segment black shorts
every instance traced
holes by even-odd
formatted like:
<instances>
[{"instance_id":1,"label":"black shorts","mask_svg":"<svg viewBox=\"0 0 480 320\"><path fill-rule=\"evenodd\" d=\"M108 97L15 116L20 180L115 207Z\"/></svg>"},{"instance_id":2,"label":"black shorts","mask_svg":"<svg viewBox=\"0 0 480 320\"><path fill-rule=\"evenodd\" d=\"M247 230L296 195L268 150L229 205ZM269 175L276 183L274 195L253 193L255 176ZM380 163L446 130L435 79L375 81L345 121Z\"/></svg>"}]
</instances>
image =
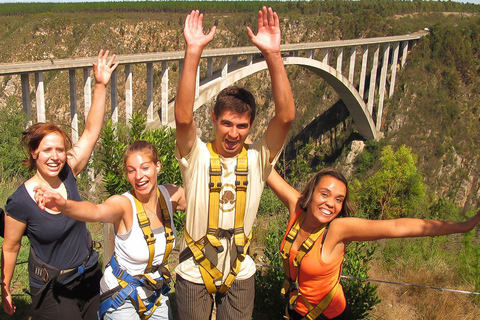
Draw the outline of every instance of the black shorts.
<instances>
[{"instance_id":1,"label":"black shorts","mask_svg":"<svg viewBox=\"0 0 480 320\"><path fill-rule=\"evenodd\" d=\"M83 320L98 320L97 313L99 309L100 297L100 280L102 276L102 272L98 262L95 266L86 271L86 273L68 284L52 286L45 288L44 292L38 294L41 288L31 288L33 312L33 320L41 319L42 320L60 319Z\"/></svg>"}]
</instances>

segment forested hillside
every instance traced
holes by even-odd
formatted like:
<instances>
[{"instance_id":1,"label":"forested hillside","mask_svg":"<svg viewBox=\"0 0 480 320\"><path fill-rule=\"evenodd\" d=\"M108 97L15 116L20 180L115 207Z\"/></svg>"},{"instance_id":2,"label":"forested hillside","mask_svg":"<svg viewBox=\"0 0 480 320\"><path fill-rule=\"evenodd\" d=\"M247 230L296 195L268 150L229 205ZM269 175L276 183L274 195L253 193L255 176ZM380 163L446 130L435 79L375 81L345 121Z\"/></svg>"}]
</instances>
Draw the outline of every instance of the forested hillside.
<instances>
[{"instance_id":1,"label":"forested hillside","mask_svg":"<svg viewBox=\"0 0 480 320\"><path fill-rule=\"evenodd\" d=\"M375 218L412 217L455 220L462 220L480 206L480 154L477 149L480 144L480 6L453 2L407 1L289 1L285 2L267 2L279 13L283 35L283 43L292 43L361 38L406 34L427 28L431 32L411 49L404 69L398 69L395 93L392 98L386 99L382 122L383 139L379 141L364 141L358 134L345 106L333 89L316 75L300 67L288 66L287 70L294 92L297 114L279 170L286 173L290 182L300 187L317 168L333 165L346 173L355 192L359 216ZM204 26L218 25L217 33L209 48L218 48L250 45L245 27L256 25L256 12L264 2L149 2L84 4L0 4L0 63L95 56L101 47L117 54L126 54L184 50L182 29L185 16L191 9L199 8L205 13ZM475 234L433 239L380 242L371 264L374 277L405 282L428 283L433 286L447 286L480 292L480 251L477 247L479 237ZM468 296L440 294L414 289L396 289L380 286L381 303L370 315L375 319L451 319L461 315L466 319L474 319L478 312L478 302ZM6 184L19 173L15 167L20 151L11 147L18 144L17 134L23 121L15 110L21 109L21 77L9 76L0 79L0 184ZM68 73L45 73L47 120L69 124ZM267 73L261 72L241 81L240 85L254 88L259 110L252 132L254 138L261 135L273 110ZM142 77L134 78L134 107L144 111L146 84ZM204 137L211 136L209 103L197 111L196 119ZM169 98L175 98L177 77L172 71ZM275 209L266 209L263 203L264 215L269 216ZM154 76L155 86L159 88L159 71ZM3 205L7 195L1 191L0 196ZM124 103L120 87L120 111Z\"/></svg>"}]
</instances>

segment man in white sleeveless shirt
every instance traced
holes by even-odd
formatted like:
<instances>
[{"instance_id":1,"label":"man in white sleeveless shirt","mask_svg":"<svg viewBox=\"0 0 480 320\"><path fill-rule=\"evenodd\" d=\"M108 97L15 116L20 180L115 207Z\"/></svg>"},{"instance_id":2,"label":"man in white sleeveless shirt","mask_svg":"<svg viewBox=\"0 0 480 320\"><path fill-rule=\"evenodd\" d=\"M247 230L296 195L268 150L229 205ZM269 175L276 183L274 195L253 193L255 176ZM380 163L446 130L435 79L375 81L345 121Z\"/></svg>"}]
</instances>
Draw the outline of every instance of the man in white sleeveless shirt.
<instances>
[{"instance_id":1,"label":"man in white sleeveless shirt","mask_svg":"<svg viewBox=\"0 0 480 320\"><path fill-rule=\"evenodd\" d=\"M209 228L210 192L210 162L212 154L207 145L197 137L197 129L193 117L193 111L197 70L203 49L214 37L216 26L212 27L209 33L203 34L203 15L194 10L186 17L184 33L186 41L185 59L175 104L176 134L176 156L179 162L187 198L185 236L182 245L182 257L176 269L177 276L176 295L180 319L210 319L215 299L217 306L217 319L250 319L253 313L255 264L248 254L243 258L231 288L222 291L222 287L238 257L238 250L231 230L236 228L235 220L237 203L245 204L243 224L243 232L246 237L250 236L265 182L278 158L295 115L293 96L282 59L280 49L281 36L278 15L270 8L263 7L258 13L258 30L256 36L248 26L247 33L253 44L260 50L267 65L271 79L271 88L275 106L275 115L270 121L263 138L249 146L246 151L248 162L247 184L245 200L237 200L236 184L238 159L244 147L244 142L247 137L255 116L255 99L249 91L235 86L224 89L218 96L212 115L212 120L215 127L215 138L210 147L220 160L221 168L221 187L218 206L218 227L214 232L221 244L221 250L214 250L214 246L205 238ZM218 290L214 295L207 284L205 273L210 269L204 269L205 259L196 257L191 246L194 242L204 254L206 259L222 274L212 282Z\"/></svg>"}]
</instances>

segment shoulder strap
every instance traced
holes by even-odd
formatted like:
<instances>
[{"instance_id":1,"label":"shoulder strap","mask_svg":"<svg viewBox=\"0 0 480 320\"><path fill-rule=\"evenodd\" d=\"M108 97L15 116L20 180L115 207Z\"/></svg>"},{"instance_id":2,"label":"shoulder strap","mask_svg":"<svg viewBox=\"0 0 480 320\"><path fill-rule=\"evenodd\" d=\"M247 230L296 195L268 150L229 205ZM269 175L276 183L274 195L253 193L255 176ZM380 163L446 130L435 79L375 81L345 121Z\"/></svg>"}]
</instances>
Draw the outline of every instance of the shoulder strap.
<instances>
[{"instance_id":1,"label":"shoulder strap","mask_svg":"<svg viewBox=\"0 0 480 320\"><path fill-rule=\"evenodd\" d=\"M208 226L206 236L208 240L218 253L223 252L224 249L219 240L217 236L219 213L220 192L221 190L222 184L221 180L222 170L220 159L218 154L212 142L207 143L207 147L210 153L210 168L209 173L210 177L209 188L210 189L209 196Z\"/></svg>"},{"instance_id":2,"label":"shoulder strap","mask_svg":"<svg viewBox=\"0 0 480 320\"><path fill-rule=\"evenodd\" d=\"M173 248L173 244L175 239L172 227L171 218L170 214L167 207L166 201L162 193L161 193L159 188L157 186L157 195L160 202L160 205L163 216L163 222L165 231L166 243L166 248L163 259L162 264L164 264L167 260Z\"/></svg>"},{"instance_id":3,"label":"shoulder strap","mask_svg":"<svg viewBox=\"0 0 480 320\"><path fill-rule=\"evenodd\" d=\"M154 245L156 240L154 237L153 232L150 226L150 222L145 211L142 203L132 194L133 199L134 197L136 208L136 214L139 224L140 228L141 228L148 246L149 252L149 258L146 269L152 267L153 258L155 254L155 247Z\"/></svg>"},{"instance_id":4,"label":"shoulder strap","mask_svg":"<svg viewBox=\"0 0 480 320\"><path fill-rule=\"evenodd\" d=\"M235 172L236 176L235 187L236 185L236 196L234 233L234 237L235 243L237 250L237 254L242 254L246 252L245 247L247 240L244 231L244 220L246 205L246 193L248 182L248 158L247 145L244 145L240 153L237 158L237 163Z\"/></svg>"}]
</instances>

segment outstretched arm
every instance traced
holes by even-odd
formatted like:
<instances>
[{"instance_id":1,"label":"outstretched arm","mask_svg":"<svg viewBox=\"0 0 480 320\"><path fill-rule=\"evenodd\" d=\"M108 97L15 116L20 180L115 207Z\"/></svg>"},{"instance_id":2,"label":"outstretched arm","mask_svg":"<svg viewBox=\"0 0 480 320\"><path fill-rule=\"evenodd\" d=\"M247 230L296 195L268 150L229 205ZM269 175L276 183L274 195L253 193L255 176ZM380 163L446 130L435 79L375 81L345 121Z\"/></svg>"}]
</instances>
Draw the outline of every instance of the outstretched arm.
<instances>
[{"instance_id":1,"label":"outstretched arm","mask_svg":"<svg viewBox=\"0 0 480 320\"><path fill-rule=\"evenodd\" d=\"M291 216L299 209L298 205L299 199L301 194L281 177L277 171L273 168L266 182L270 188L284 204L288 208L290 216Z\"/></svg>"},{"instance_id":2,"label":"outstretched arm","mask_svg":"<svg viewBox=\"0 0 480 320\"><path fill-rule=\"evenodd\" d=\"M126 212L125 208L127 208L131 205L129 200L125 197L119 195L115 195L109 198L102 204L97 205L87 201L77 201L64 199L61 194L48 187L41 185L34 187L35 199L40 209L44 210L47 208L64 214L76 220L87 222L95 222L112 223L116 224L120 222Z\"/></svg>"},{"instance_id":3,"label":"outstretched arm","mask_svg":"<svg viewBox=\"0 0 480 320\"><path fill-rule=\"evenodd\" d=\"M280 50L281 34L278 15L270 8L264 7L258 13L257 23L258 27L258 32L256 36L248 26L247 33L253 44L262 52L268 67L271 79L272 92L275 105L275 115L271 120L266 131L265 136L266 141L271 153L270 162L282 147L284 143L291 124L295 117L295 109L292 91L283 62Z\"/></svg>"},{"instance_id":4,"label":"outstretched arm","mask_svg":"<svg viewBox=\"0 0 480 320\"><path fill-rule=\"evenodd\" d=\"M186 42L186 46L184 64L178 88L177 96L175 100L175 110L176 132L177 146L182 157L189 153L196 138L196 126L193 117L193 111L195 95L195 84L197 71L201 55L205 46L213 39L217 27L213 26L208 34L203 34L203 14L200 14L198 10L193 10L186 18L185 23L184 34Z\"/></svg>"},{"instance_id":5,"label":"outstretched arm","mask_svg":"<svg viewBox=\"0 0 480 320\"><path fill-rule=\"evenodd\" d=\"M109 58L109 52L108 50L104 52L102 48L99 52L96 63L93 63L93 67L95 78L95 84L93 96L92 106L86 121L85 128L79 140L68 153L72 156L68 157L68 162L72 169L75 175L79 174L84 168L88 162L96 142L98 140L102 127L106 104L106 99L107 85L110 80L112 72L116 69L118 63L114 63L115 55L113 55Z\"/></svg>"},{"instance_id":6,"label":"outstretched arm","mask_svg":"<svg viewBox=\"0 0 480 320\"><path fill-rule=\"evenodd\" d=\"M455 222L417 219L411 218L405 218L389 220L370 220L355 218L347 218L337 219L332 222L331 230L335 230L335 234L345 242L354 241L371 241L386 238L397 238L416 237L437 236L467 232L473 229L480 221L480 210L476 215L464 222Z\"/></svg>"}]
</instances>

